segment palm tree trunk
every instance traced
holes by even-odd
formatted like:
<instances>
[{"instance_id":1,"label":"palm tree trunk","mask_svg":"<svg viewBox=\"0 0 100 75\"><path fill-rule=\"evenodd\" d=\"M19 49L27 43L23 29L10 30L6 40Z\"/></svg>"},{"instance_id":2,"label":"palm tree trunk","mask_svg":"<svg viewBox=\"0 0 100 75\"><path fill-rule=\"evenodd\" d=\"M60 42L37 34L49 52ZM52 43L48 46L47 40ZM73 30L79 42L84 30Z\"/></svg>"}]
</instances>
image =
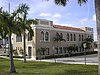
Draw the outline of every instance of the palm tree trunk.
<instances>
[{"instance_id":1,"label":"palm tree trunk","mask_svg":"<svg viewBox=\"0 0 100 75\"><path fill-rule=\"evenodd\" d=\"M24 30L23 39L23 41L24 45L23 43L24 49L24 63L26 63L26 35Z\"/></svg>"},{"instance_id":2,"label":"palm tree trunk","mask_svg":"<svg viewBox=\"0 0 100 75\"><path fill-rule=\"evenodd\" d=\"M100 0L95 0L95 5L96 17L97 30L97 34L98 44L98 60L99 64L98 69L98 75L100 75Z\"/></svg>"},{"instance_id":3,"label":"palm tree trunk","mask_svg":"<svg viewBox=\"0 0 100 75\"><path fill-rule=\"evenodd\" d=\"M11 39L11 33L9 36L9 47L10 51L9 49L10 53L9 51L10 63L10 73L16 73L16 72L13 59L13 53L11 52L13 52Z\"/></svg>"}]
</instances>

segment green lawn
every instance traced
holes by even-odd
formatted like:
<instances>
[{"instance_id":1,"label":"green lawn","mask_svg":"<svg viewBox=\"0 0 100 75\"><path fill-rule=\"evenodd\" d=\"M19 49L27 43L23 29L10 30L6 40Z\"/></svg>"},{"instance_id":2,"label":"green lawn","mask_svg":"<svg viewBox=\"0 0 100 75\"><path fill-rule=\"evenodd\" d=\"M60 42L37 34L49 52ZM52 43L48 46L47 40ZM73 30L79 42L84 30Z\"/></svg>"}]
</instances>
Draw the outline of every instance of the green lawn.
<instances>
[{"instance_id":1,"label":"green lawn","mask_svg":"<svg viewBox=\"0 0 100 75\"><path fill-rule=\"evenodd\" d=\"M98 70L98 66L92 65L72 65L66 64L56 63L52 63L40 62L28 61L27 63L23 63L23 61L14 60L17 73L15 74L11 74L14 75L97 75L98 73L97 74ZM9 60L1 58L0 59L0 75L10 75L9 70Z\"/></svg>"}]
</instances>

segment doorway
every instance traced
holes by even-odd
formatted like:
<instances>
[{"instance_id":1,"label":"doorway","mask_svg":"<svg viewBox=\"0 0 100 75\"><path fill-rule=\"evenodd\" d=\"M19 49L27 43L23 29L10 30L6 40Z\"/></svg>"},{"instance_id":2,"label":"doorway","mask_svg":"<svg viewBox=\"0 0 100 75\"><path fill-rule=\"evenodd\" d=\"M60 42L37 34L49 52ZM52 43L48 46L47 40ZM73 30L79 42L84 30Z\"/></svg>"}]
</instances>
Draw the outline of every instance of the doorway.
<instances>
[{"instance_id":1,"label":"doorway","mask_svg":"<svg viewBox=\"0 0 100 75\"><path fill-rule=\"evenodd\" d=\"M30 59L32 55L32 47L28 47L28 55Z\"/></svg>"}]
</instances>

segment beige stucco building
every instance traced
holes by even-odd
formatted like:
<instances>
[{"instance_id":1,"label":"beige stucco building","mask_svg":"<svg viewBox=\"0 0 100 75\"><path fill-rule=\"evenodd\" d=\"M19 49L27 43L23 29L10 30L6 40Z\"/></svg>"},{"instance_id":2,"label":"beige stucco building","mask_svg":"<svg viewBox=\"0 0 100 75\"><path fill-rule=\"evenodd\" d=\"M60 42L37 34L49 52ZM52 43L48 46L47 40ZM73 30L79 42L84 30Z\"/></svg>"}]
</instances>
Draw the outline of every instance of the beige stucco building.
<instances>
[{"instance_id":1,"label":"beige stucco building","mask_svg":"<svg viewBox=\"0 0 100 75\"><path fill-rule=\"evenodd\" d=\"M84 39L88 38L92 38L93 40L93 28L88 27L78 28L65 26L55 25L54 26L53 21L46 20L42 19L36 19L38 23L37 25L31 24L33 25L31 25L34 32L34 36L31 38L30 39L29 34L26 30L26 50L27 56L31 57L31 58L35 59L41 56L41 57L45 56L60 55L68 55L69 53L67 47L72 46L77 46L78 48L78 50L74 51L73 49L72 53L80 53L84 52L83 48L82 47L82 43L84 40ZM19 36L13 35L13 48L16 49L19 54L21 53L19 53L21 48L22 50L23 48L23 36ZM65 40L60 41L58 40L57 42L57 35L59 35ZM86 50L88 51L93 51L93 47L91 44L91 49Z\"/></svg>"}]
</instances>

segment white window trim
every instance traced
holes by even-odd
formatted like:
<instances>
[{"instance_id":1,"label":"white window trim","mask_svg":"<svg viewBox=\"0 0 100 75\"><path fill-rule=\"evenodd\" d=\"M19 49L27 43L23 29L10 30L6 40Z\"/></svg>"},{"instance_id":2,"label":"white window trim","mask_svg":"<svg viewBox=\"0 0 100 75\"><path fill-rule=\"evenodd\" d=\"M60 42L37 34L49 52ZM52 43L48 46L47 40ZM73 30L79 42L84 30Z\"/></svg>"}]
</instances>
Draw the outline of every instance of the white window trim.
<instances>
[{"instance_id":1,"label":"white window trim","mask_svg":"<svg viewBox=\"0 0 100 75\"><path fill-rule=\"evenodd\" d=\"M41 30L40 32L40 36L42 31L44 32L44 40L41 40L40 38L40 42L46 42L50 42L50 32L45 30ZM45 33L48 32L49 33L49 37L48 41L45 40Z\"/></svg>"}]
</instances>

